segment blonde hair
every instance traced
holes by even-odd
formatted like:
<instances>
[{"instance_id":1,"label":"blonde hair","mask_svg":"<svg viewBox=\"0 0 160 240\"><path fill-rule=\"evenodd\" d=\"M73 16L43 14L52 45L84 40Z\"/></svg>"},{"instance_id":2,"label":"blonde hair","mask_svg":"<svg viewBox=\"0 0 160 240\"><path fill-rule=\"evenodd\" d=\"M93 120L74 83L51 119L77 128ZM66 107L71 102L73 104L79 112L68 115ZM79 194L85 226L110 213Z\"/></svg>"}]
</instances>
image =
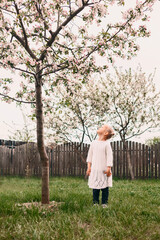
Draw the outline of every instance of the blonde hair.
<instances>
[{"instance_id":1,"label":"blonde hair","mask_svg":"<svg viewBox=\"0 0 160 240\"><path fill-rule=\"evenodd\" d=\"M111 138L111 137L115 135L115 134L112 128L108 128L110 129L107 129L107 133L108 133L106 137L106 140Z\"/></svg>"}]
</instances>

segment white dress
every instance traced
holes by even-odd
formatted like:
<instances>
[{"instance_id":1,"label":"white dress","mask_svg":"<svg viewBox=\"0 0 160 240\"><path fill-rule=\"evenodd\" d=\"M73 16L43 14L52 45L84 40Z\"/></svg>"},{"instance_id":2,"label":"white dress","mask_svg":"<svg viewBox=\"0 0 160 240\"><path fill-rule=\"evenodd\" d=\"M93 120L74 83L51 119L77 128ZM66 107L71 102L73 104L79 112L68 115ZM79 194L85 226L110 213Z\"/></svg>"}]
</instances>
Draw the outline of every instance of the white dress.
<instances>
[{"instance_id":1,"label":"white dress","mask_svg":"<svg viewBox=\"0 0 160 240\"><path fill-rule=\"evenodd\" d=\"M113 155L111 146L109 140L104 141L94 140L91 144L89 149L87 158L87 162L91 162L91 172L88 181L89 188L96 189L102 189L108 187L112 187L112 174L109 178L105 173L104 175L104 171L106 171L108 166L112 167L113 165Z\"/></svg>"}]
</instances>

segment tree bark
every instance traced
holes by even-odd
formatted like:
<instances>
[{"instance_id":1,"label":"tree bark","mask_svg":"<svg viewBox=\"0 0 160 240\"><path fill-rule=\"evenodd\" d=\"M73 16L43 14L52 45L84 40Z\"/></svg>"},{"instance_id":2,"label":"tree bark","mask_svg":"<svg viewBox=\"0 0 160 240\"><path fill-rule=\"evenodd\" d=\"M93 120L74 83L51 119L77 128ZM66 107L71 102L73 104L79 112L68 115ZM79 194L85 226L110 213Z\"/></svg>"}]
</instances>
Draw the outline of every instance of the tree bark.
<instances>
[{"instance_id":1,"label":"tree bark","mask_svg":"<svg viewBox=\"0 0 160 240\"><path fill-rule=\"evenodd\" d=\"M49 161L45 147L44 142L44 128L43 111L42 92L42 80L38 73L36 76L35 90L36 88L36 110L37 128L37 142L38 150L40 155L42 171L42 196L41 200L42 204L49 204ZM37 72L39 72L39 68L37 65Z\"/></svg>"}]
</instances>

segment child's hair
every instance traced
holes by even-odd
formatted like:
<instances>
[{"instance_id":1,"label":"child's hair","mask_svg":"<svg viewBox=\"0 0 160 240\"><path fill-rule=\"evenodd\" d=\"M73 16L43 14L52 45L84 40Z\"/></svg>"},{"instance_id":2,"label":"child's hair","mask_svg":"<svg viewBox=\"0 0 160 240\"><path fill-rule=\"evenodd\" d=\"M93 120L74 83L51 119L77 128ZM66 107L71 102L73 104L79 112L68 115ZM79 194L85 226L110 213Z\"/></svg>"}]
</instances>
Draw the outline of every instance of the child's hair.
<instances>
[{"instance_id":1,"label":"child's hair","mask_svg":"<svg viewBox=\"0 0 160 240\"><path fill-rule=\"evenodd\" d=\"M107 128L108 135L107 133L106 140L111 138L111 137L115 135L113 134L115 134L113 130L109 128L108 130Z\"/></svg>"}]
</instances>

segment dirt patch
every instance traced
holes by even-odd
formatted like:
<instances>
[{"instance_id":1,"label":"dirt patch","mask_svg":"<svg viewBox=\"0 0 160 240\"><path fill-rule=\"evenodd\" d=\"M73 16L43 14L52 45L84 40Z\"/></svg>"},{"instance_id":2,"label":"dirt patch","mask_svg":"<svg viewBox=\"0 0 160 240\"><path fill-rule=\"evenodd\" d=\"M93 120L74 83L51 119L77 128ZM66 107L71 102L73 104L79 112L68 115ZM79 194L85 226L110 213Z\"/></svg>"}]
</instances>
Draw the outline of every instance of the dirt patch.
<instances>
[{"instance_id":1,"label":"dirt patch","mask_svg":"<svg viewBox=\"0 0 160 240\"><path fill-rule=\"evenodd\" d=\"M49 204L43 204L40 202L33 202L21 203L15 204L15 206L23 209L25 208L26 209L38 208L40 211L43 210L48 210L50 211L56 208L62 204L62 202L51 201Z\"/></svg>"}]
</instances>

